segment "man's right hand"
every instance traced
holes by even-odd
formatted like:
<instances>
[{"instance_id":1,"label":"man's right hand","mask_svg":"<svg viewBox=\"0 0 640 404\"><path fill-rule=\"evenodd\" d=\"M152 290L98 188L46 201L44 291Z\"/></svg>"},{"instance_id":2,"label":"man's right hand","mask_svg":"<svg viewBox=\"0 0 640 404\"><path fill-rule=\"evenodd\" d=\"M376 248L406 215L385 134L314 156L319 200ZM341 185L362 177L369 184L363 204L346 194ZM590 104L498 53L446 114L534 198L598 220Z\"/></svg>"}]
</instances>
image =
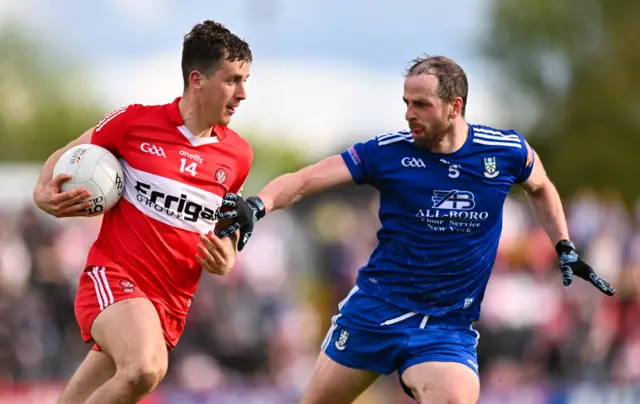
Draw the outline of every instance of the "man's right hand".
<instances>
[{"instance_id":1,"label":"man's right hand","mask_svg":"<svg viewBox=\"0 0 640 404\"><path fill-rule=\"evenodd\" d=\"M59 218L65 217L88 216L87 208L91 207L91 202L81 202L90 196L90 192L86 189L81 187L70 190L65 192L61 192L60 188L62 184L73 177L68 174L60 174L46 184L37 186L34 191L33 196L35 202L38 207L49 214Z\"/></svg>"},{"instance_id":2,"label":"man's right hand","mask_svg":"<svg viewBox=\"0 0 640 404\"><path fill-rule=\"evenodd\" d=\"M238 251L242 251L252 234L255 223L266 215L265 207L262 201L259 197L255 196L250 197L245 200L243 197L234 193L227 193L222 201L222 207L228 210L220 211L217 215L217 219L233 219L233 224L221 231L218 235L219 238L224 238L240 230L240 235L238 243Z\"/></svg>"}]
</instances>

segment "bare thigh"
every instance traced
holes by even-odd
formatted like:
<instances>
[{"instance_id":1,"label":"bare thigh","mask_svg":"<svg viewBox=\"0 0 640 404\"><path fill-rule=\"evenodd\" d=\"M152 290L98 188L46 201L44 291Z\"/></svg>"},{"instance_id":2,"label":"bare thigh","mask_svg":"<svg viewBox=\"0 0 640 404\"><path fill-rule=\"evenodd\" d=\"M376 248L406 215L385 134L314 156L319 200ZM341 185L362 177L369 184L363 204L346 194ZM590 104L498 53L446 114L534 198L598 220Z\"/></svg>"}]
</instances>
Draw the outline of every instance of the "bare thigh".
<instances>
[{"instance_id":1,"label":"bare thigh","mask_svg":"<svg viewBox=\"0 0 640 404\"><path fill-rule=\"evenodd\" d=\"M302 404L350 404L378 379L380 375L375 372L350 368L344 366L337 363L331 359L323 352L321 352L316 363L313 375L302 400Z\"/></svg>"},{"instance_id":2,"label":"bare thigh","mask_svg":"<svg viewBox=\"0 0 640 404\"><path fill-rule=\"evenodd\" d=\"M128 379L144 378L158 383L166 373L168 362L168 353L158 313L152 303L147 298L132 298L117 302L111 305L98 315L91 327L91 336L98 346L114 360L117 373L122 374Z\"/></svg>"},{"instance_id":3,"label":"bare thigh","mask_svg":"<svg viewBox=\"0 0 640 404\"><path fill-rule=\"evenodd\" d=\"M454 362L425 362L409 367L402 375L402 381L412 392L419 404L477 404L479 399L480 386L478 377L475 372L465 365Z\"/></svg>"},{"instance_id":4,"label":"bare thigh","mask_svg":"<svg viewBox=\"0 0 640 404\"><path fill-rule=\"evenodd\" d=\"M105 353L99 351L91 350L68 383L58 401L58 404L69 404L84 403L89 396L115 374L116 370L115 364L111 358Z\"/></svg>"}]
</instances>

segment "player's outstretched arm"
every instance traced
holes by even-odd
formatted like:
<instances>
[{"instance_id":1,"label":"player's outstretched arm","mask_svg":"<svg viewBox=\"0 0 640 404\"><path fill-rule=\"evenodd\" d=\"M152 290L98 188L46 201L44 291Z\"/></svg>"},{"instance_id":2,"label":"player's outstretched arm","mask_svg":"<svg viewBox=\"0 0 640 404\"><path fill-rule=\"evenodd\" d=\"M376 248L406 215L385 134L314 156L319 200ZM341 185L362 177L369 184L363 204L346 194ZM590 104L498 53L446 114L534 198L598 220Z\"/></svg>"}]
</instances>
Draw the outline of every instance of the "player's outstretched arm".
<instances>
[{"instance_id":1,"label":"player's outstretched arm","mask_svg":"<svg viewBox=\"0 0 640 404\"><path fill-rule=\"evenodd\" d=\"M531 202L535 215L555 246L556 251L559 257L560 268L562 272L564 286L569 286L572 282L574 275L590 282L602 292L612 297L616 291L605 281L596 275L593 268L579 258L574 245L570 240L567 224L560 196L557 190L547 175L543 165L535 151L530 148L530 154L529 158L533 158L535 162L531 174L527 180L522 184Z\"/></svg>"},{"instance_id":2,"label":"player's outstretched arm","mask_svg":"<svg viewBox=\"0 0 640 404\"><path fill-rule=\"evenodd\" d=\"M39 208L47 213L57 217L85 216L89 214L84 210L91 206L91 202L79 203L84 199L90 196L89 191L81 187L65 192L60 192L60 187L63 183L71 178L71 175L65 174L60 174L56 178L52 178L54 169L57 161L67 150L77 145L91 143L93 127L79 137L60 149L54 152L45 162L36 185L33 192L33 197L36 204Z\"/></svg>"},{"instance_id":3,"label":"player's outstretched arm","mask_svg":"<svg viewBox=\"0 0 640 404\"><path fill-rule=\"evenodd\" d=\"M352 175L343 159L339 154L325 159L317 163L301 169L296 172L283 175L269 182L257 195L245 199L236 194L227 194L223 200L223 206L229 209L218 213L218 219L233 219L235 223L220 232L219 236L223 238L240 230L238 245L238 252L243 249L252 233L255 223L263 217L268 212L283 208L298 201L302 198L330 188L345 184L353 181Z\"/></svg>"},{"instance_id":4,"label":"player's outstretched arm","mask_svg":"<svg viewBox=\"0 0 640 404\"><path fill-rule=\"evenodd\" d=\"M257 195L263 202L265 209L265 213L286 207L298 201L304 197L353 181L352 175L343 159L340 155L335 155L319 162L301 169L296 172L283 175L269 182Z\"/></svg>"}]
</instances>

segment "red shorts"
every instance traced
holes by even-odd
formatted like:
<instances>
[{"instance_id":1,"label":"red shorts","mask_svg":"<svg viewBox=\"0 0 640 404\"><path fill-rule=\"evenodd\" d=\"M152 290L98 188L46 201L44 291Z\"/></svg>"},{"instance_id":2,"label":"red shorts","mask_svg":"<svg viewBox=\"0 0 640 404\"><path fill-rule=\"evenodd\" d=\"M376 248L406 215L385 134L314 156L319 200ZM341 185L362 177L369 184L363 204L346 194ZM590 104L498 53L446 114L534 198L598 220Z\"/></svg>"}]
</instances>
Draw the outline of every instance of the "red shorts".
<instances>
[{"instance_id":1,"label":"red shorts","mask_svg":"<svg viewBox=\"0 0 640 404\"><path fill-rule=\"evenodd\" d=\"M81 275L75 301L75 315L80 328L82 337L86 343L94 341L90 334L91 325L100 312L109 306L119 301L131 298L142 297L151 301L157 312L162 326L165 342L170 350L174 349L184 329L185 320L168 314L162 305L145 294L124 271L109 267L92 266L86 268ZM99 350L98 346L94 344L93 350Z\"/></svg>"}]
</instances>

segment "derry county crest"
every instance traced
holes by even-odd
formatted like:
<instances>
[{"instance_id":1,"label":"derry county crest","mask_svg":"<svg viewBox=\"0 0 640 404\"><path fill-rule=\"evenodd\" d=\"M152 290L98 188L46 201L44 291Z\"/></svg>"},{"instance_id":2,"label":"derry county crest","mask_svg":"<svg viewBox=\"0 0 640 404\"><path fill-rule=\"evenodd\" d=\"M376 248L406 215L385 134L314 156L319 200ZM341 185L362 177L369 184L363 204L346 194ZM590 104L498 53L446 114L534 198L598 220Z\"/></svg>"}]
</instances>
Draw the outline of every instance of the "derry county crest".
<instances>
[{"instance_id":1,"label":"derry county crest","mask_svg":"<svg viewBox=\"0 0 640 404\"><path fill-rule=\"evenodd\" d=\"M499 174L499 170L497 168L497 161L495 157L488 157L483 159L484 161L484 176L488 178L494 178Z\"/></svg>"},{"instance_id":2,"label":"derry county crest","mask_svg":"<svg viewBox=\"0 0 640 404\"><path fill-rule=\"evenodd\" d=\"M227 174L225 170L221 168L219 168L215 173L216 179L220 184L224 184L226 182L227 178Z\"/></svg>"},{"instance_id":3,"label":"derry county crest","mask_svg":"<svg viewBox=\"0 0 640 404\"><path fill-rule=\"evenodd\" d=\"M335 343L336 350L337 349L341 351L345 349L349 334L345 329L342 329L338 338Z\"/></svg>"}]
</instances>

